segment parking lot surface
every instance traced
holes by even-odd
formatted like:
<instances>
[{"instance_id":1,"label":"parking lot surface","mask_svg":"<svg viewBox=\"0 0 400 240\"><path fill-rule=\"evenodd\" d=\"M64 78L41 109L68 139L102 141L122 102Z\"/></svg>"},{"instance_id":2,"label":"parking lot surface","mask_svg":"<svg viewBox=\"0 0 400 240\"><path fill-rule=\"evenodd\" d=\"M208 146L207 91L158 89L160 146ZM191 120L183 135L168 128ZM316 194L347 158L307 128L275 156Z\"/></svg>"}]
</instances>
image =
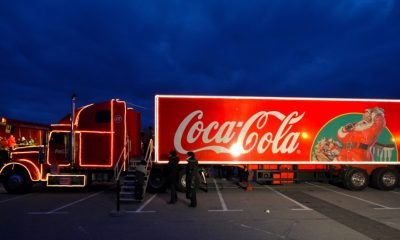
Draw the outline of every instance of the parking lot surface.
<instances>
[{"instance_id":1,"label":"parking lot surface","mask_svg":"<svg viewBox=\"0 0 400 240\"><path fill-rule=\"evenodd\" d=\"M116 195L114 186L97 186L86 189L47 189L37 188L29 194L13 195L7 193L0 186L0 240L15 239L90 239L260 239L353 239L400 239L400 190L386 192L370 188L360 192L354 192L326 183L309 183L278 185L263 185L253 184L253 191L245 191L229 180L209 178L208 192L198 190L198 208L190 208L184 193L178 193L178 201L175 205L167 204L169 197L168 192L154 194L148 193L142 202L132 203L121 203L119 212L116 211Z\"/></svg>"}]
</instances>

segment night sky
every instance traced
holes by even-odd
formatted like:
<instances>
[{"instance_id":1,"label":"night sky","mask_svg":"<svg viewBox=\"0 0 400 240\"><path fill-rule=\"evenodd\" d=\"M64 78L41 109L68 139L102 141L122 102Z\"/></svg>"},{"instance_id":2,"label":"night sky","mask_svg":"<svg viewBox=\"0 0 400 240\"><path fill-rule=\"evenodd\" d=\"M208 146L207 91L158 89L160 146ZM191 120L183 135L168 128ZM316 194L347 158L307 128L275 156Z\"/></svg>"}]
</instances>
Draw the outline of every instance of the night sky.
<instances>
[{"instance_id":1,"label":"night sky","mask_svg":"<svg viewBox=\"0 0 400 240\"><path fill-rule=\"evenodd\" d=\"M204 0L193 1L183 0L89 0L85 1L65 0L3 0L0 4L0 69L1 93L0 116L41 123L55 123L70 111L70 98L73 93L77 94L77 106L117 98L143 107L144 125L153 125L154 94L186 94L209 95L372 98L400 99L400 2L392 0L332 0L301 1L271 0L266 1Z\"/></svg>"}]
</instances>

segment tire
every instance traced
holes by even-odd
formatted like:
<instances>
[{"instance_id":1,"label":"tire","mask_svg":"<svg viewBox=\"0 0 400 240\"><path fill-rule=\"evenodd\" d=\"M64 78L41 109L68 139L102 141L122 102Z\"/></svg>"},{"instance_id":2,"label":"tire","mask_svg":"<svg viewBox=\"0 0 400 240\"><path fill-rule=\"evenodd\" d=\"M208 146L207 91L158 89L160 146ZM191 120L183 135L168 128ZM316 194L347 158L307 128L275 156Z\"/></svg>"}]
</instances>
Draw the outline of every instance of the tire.
<instances>
[{"instance_id":1,"label":"tire","mask_svg":"<svg viewBox=\"0 0 400 240\"><path fill-rule=\"evenodd\" d=\"M166 185L166 178L161 170L157 169L154 169L151 173L149 177L148 185L147 187L148 191L153 193L157 192L161 192L165 191Z\"/></svg>"},{"instance_id":2,"label":"tire","mask_svg":"<svg viewBox=\"0 0 400 240\"><path fill-rule=\"evenodd\" d=\"M186 192L186 170L187 169L183 168L178 172L177 186L177 190L181 192Z\"/></svg>"},{"instance_id":3,"label":"tire","mask_svg":"<svg viewBox=\"0 0 400 240\"><path fill-rule=\"evenodd\" d=\"M186 168L185 170L184 168L180 170L178 174L177 187L178 191L185 192L186 192ZM204 169L199 169L199 170L197 174L199 175L197 176L199 180L198 185L200 186L197 186L207 192L208 190L206 177L206 173Z\"/></svg>"},{"instance_id":4,"label":"tire","mask_svg":"<svg viewBox=\"0 0 400 240\"><path fill-rule=\"evenodd\" d=\"M200 169L199 173L200 185L199 187L206 192L208 192L207 176L207 172L203 169Z\"/></svg>"},{"instance_id":5,"label":"tire","mask_svg":"<svg viewBox=\"0 0 400 240\"><path fill-rule=\"evenodd\" d=\"M383 168L378 168L374 170L371 175L370 182L371 187L373 187L379 189L378 184L378 178L380 174L381 176L381 172L385 169Z\"/></svg>"},{"instance_id":6,"label":"tire","mask_svg":"<svg viewBox=\"0 0 400 240\"><path fill-rule=\"evenodd\" d=\"M388 191L393 190L398 186L399 182L399 173L395 169L389 168L378 168L373 174L371 178L371 185L376 188L382 190Z\"/></svg>"},{"instance_id":7,"label":"tire","mask_svg":"<svg viewBox=\"0 0 400 240\"><path fill-rule=\"evenodd\" d=\"M345 173L344 178L344 184L347 189L354 191L360 191L364 189L368 186L369 182L369 178L368 174L365 170L358 168L351 168Z\"/></svg>"},{"instance_id":8,"label":"tire","mask_svg":"<svg viewBox=\"0 0 400 240\"><path fill-rule=\"evenodd\" d=\"M16 171L10 172L6 174L3 180L3 184L5 189L8 193L19 194L27 193L31 188L33 184L27 172L22 170L20 171Z\"/></svg>"}]
</instances>

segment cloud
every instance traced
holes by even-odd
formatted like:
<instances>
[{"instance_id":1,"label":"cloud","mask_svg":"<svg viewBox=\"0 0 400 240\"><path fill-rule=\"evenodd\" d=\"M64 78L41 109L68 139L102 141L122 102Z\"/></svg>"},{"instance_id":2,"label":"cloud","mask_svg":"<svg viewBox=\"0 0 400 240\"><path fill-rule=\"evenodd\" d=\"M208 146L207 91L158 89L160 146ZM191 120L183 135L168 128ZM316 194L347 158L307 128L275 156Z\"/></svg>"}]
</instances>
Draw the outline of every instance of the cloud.
<instances>
[{"instance_id":1,"label":"cloud","mask_svg":"<svg viewBox=\"0 0 400 240\"><path fill-rule=\"evenodd\" d=\"M69 110L69 99L72 93L78 93L78 104L83 105L112 98L119 98L147 108L143 113L147 125L151 123L153 116L153 99L155 94L247 95L259 96L357 97L397 98L399 72L397 66L400 51L399 4L395 1L264 1L197 1L104 1L5 1L0 8L0 48L0 78L3 84L3 97L17 104L0 106L0 113L15 118L43 122L55 122Z\"/></svg>"}]
</instances>

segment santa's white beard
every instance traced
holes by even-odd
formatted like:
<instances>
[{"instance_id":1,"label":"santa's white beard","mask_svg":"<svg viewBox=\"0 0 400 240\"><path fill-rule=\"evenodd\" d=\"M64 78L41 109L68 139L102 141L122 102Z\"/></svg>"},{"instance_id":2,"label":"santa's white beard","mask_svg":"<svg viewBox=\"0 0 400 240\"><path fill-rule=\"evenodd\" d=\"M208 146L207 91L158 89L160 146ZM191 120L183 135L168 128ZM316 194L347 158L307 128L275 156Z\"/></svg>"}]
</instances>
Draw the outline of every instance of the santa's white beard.
<instances>
[{"instance_id":1,"label":"santa's white beard","mask_svg":"<svg viewBox=\"0 0 400 240\"><path fill-rule=\"evenodd\" d=\"M361 120L361 121L356 123L354 127L354 130L357 131L362 131L368 129L372 127L373 123L372 121L370 122L364 121L366 120Z\"/></svg>"}]
</instances>

